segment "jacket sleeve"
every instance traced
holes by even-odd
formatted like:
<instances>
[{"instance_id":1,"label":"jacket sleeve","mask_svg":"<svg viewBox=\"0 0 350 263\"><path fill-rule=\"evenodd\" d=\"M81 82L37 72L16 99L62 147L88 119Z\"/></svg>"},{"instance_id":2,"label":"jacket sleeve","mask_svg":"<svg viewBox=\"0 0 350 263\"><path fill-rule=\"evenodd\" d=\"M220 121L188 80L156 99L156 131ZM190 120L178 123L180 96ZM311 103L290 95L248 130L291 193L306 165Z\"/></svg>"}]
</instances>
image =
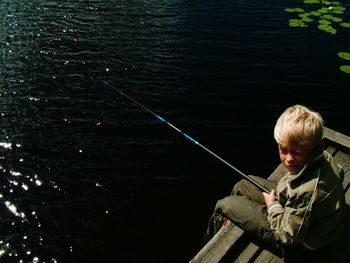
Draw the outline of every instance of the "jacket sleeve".
<instances>
[{"instance_id":1,"label":"jacket sleeve","mask_svg":"<svg viewBox=\"0 0 350 263\"><path fill-rule=\"evenodd\" d=\"M268 220L274 233L276 239L283 244L288 245L297 244L302 242L307 229L310 216L310 193L305 193L296 199L298 200L287 200L286 205L283 207L277 200L268 207Z\"/></svg>"}]
</instances>

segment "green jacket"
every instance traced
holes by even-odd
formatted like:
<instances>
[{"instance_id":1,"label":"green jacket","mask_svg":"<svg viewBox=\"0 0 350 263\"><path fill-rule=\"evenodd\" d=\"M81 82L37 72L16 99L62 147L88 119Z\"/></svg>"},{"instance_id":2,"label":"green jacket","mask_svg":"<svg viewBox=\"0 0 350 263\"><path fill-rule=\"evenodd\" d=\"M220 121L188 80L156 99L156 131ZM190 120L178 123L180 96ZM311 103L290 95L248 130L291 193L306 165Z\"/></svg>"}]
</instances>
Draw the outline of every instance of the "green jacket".
<instances>
[{"instance_id":1,"label":"green jacket","mask_svg":"<svg viewBox=\"0 0 350 263\"><path fill-rule=\"evenodd\" d=\"M340 175L339 167L329 153L318 148L310 157L306 164L298 174L292 175L286 170L285 174L280 180L277 186L276 192L278 200L268 207L268 219L274 234L276 240L286 245L294 245L299 244L310 250L315 250L333 241L339 234L341 230L342 224L343 209L345 204L345 198Z\"/></svg>"}]
</instances>

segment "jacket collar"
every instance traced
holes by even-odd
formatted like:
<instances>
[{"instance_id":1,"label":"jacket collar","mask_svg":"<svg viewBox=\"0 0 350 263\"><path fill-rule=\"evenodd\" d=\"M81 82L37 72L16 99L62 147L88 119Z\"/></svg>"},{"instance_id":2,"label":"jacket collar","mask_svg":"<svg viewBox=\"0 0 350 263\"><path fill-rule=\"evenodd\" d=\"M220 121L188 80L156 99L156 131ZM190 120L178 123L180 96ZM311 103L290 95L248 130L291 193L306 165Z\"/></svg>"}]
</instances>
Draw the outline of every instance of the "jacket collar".
<instances>
[{"instance_id":1,"label":"jacket collar","mask_svg":"<svg viewBox=\"0 0 350 263\"><path fill-rule=\"evenodd\" d=\"M293 175L288 172L287 180L289 183L299 178L304 174L305 170L306 170L314 164L324 156L323 150L325 145L321 144L320 145L315 147L315 148L308 159L303 167L297 174L293 174Z\"/></svg>"}]
</instances>

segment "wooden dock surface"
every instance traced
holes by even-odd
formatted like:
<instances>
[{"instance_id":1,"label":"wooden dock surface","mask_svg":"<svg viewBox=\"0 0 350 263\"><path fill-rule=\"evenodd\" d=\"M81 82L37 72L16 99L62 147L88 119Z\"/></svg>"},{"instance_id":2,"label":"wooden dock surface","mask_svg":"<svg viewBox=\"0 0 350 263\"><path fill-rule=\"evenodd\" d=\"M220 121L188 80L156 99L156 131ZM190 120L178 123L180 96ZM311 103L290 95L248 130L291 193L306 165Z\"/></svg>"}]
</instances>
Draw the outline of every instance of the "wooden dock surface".
<instances>
[{"instance_id":1,"label":"wooden dock surface","mask_svg":"<svg viewBox=\"0 0 350 263\"><path fill-rule=\"evenodd\" d=\"M287 262L279 255L261 246L255 241L252 240L248 233L232 223L229 220L226 225L208 242L189 263L214 263L218 262L251 263L274 263ZM350 171L350 137L325 127L324 136L324 141L328 152L332 154L339 166L343 167L344 173L343 185L345 192L347 206L346 209L349 224L346 227L341 237L333 244L325 249L313 254L311 259L299 259L297 263L304 262L321 262L344 263L350 262ZM284 167L280 164L269 178L275 180L281 177ZM297 262L295 261L287 261L290 262Z\"/></svg>"}]
</instances>

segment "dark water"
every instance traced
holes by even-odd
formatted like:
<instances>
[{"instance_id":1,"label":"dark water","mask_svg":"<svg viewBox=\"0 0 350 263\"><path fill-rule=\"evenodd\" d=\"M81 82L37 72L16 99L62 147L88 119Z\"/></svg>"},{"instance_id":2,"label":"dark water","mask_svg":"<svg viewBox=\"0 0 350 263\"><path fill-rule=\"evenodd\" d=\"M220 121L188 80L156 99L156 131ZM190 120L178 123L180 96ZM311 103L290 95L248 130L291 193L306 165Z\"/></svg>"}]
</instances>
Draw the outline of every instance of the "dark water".
<instances>
[{"instance_id":1,"label":"dark water","mask_svg":"<svg viewBox=\"0 0 350 263\"><path fill-rule=\"evenodd\" d=\"M329 127L349 135L349 76L338 70L342 62L336 55L339 51L350 51L350 33L348 29L339 30L338 34L330 35L314 28L298 29L288 27L289 15L282 10L286 7L295 7L295 1L240 1L133 1L99 0L23 1L1 0L0 5L1 20L0 27L1 61L0 76L0 170L1 216L0 229L0 259L6 262L188 262L202 246L201 239L209 216L217 199L227 194L237 179L237 175L177 133L99 82L105 80L128 93L220 155L246 173L267 177L278 163L272 131L275 120L284 108L295 103L305 104L322 113Z\"/></svg>"}]
</instances>

